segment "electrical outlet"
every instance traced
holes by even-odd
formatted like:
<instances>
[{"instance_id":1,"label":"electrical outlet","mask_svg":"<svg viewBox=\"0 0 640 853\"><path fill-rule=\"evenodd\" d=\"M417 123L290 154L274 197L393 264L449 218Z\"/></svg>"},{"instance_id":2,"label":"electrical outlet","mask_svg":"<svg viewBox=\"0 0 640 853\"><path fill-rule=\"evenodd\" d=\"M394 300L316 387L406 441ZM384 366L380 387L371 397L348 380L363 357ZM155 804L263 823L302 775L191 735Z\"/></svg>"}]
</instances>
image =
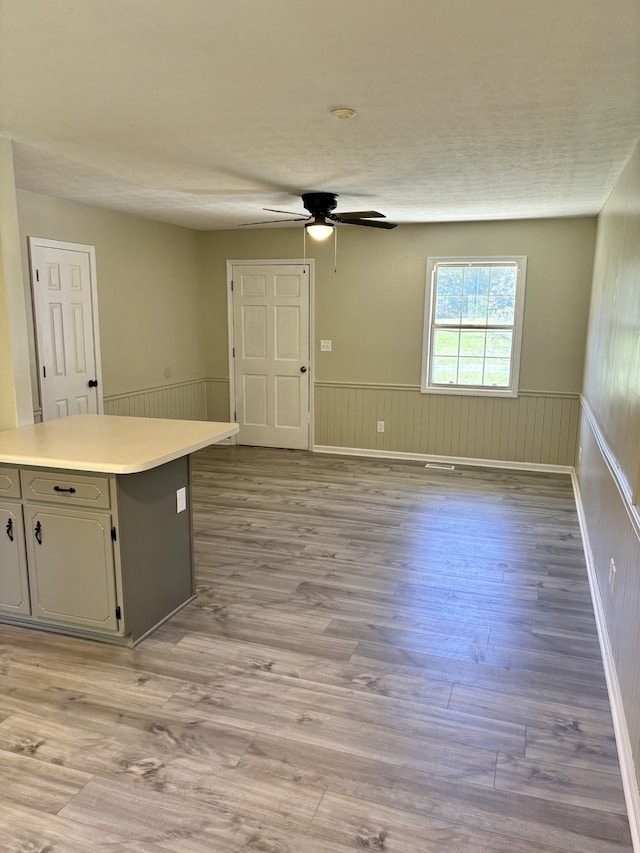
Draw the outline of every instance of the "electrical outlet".
<instances>
[{"instance_id":1,"label":"electrical outlet","mask_svg":"<svg viewBox=\"0 0 640 853\"><path fill-rule=\"evenodd\" d=\"M332 341L330 340L321 340L320 343L320 350L324 352L331 352L332 350Z\"/></svg>"},{"instance_id":2,"label":"electrical outlet","mask_svg":"<svg viewBox=\"0 0 640 853\"><path fill-rule=\"evenodd\" d=\"M385 425L384 421L377 421L377 432L380 433L384 433L385 429Z\"/></svg>"},{"instance_id":3,"label":"electrical outlet","mask_svg":"<svg viewBox=\"0 0 640 853\"><path fill-rule=\"evenodd\" d=\"M609 567L609 573L608 580L611 593L613 594L615 588L616 574L616 568L615 563L613 558L611 557Z\"/></svg>"},{"instance_id":4,"label":"electrical outlet","mask_svg":"<svg viewBox=\"0 0 640 853\"><path fill-rule=\"evenodd\" d=\"M582 463L581 462L582 456L582 446L579 446L578 455L578 464Z\"/></svg>"},{"instance_id":5,"label":"electrical outlet","mask_svg":"<svg viewBox=\"0 0 640 853\"><path fill-rule=\"evenodd\" d=\"M186 487L182 487L176 491L176 512L180 513L186 510Z\"/></svg>"}]
</instances>

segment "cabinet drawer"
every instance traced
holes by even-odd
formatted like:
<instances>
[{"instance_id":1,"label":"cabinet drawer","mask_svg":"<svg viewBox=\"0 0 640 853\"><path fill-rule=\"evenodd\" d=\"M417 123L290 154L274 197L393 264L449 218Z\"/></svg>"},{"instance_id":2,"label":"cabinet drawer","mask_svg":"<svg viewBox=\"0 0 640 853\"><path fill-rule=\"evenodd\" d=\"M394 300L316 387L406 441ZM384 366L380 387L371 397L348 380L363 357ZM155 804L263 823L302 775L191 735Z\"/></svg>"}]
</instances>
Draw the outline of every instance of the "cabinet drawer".
<instances>
[{"instance_id":1,"label":"cabinet drawer","mask_svg":"<svg viewBox=\"0 0 640 853\"><path fill-rule=\"evenodd\" d=\"M12 497L19 498L21 494L20 486L19 471L17 468L12 468L4 466L0 466L0 497Z\"/></svg>"},{"instance_id":2,"label":"cabinet drawer","mask_svg":"<svg viewBox=\"0 0 640 853\"><path fill-rule=\"evenodd\" d=\"M110 508L109 478L105 477L51 471L34 471L28 469L20 471L23 495L26 500L48 501L66 505L75 505L89 507Z\"/></svg>"}]
</instances>

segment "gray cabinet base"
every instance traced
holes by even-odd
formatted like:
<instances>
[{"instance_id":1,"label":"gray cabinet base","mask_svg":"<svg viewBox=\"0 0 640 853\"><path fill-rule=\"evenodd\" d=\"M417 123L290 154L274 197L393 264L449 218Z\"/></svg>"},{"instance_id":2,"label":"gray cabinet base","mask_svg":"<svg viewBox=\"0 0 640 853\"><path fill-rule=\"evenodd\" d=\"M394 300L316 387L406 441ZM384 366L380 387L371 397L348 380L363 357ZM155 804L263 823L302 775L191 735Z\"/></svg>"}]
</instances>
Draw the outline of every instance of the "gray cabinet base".
<instances>
[{"instance_id":1,"label":"gray cabinet base","mask_svg":"<svg viewBox=\"0 0 640 853\"><path fill-rule=\"evenodd\" d=\"M117 530L116 553L120 555L122 582L122 616L126 633L135 644L194 597L194 591L189 458L183 457L138 474L118 475L117 480ZM186 489L187 501L185 510L177 513L177 491L182 488Z\"/></svg>"}]
</instances>

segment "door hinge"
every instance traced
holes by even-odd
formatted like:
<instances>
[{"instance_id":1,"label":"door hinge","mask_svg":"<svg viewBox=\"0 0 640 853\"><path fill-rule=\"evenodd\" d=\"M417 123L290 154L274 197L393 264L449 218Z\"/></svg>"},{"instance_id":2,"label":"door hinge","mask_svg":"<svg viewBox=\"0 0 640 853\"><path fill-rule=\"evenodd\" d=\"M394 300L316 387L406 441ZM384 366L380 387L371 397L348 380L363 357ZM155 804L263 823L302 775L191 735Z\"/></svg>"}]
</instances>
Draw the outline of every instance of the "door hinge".
<instances>
[{"instance_id":1,"label":"door hinge","mask_svg":"<svg viewBox=\"0 0 640 853\"><path fill-rule=\"evenodd\" d=\"M46 366L43 366L43 378L46 378Z\"/></svg>"},{"instance_id":2,"label":"door hinge","mask_svg":"<svg viewBox=\"0 0 640 853\"><path fill-rule=\"evenodd\" d=\"M111 529L111 538L114 543L117 539L116 527L114 525Z\"/></svg>"},{"instance_id":3,"label":"door hinge","mask_svg":"<svg viewBox=\"0 0 640 853\"><path fill-rule=\"evenodd\" d=\"M234 283L232 279L231 284L231 290L233 293L234 289Z\"/></svg>"},{"instance_id":4,"label":"door hinge","mask_svg":"<svg viewBox=\"0 0 640 853\"><path fill-rule=\"evenodd\" d=\"M39 270L36 269L36 281L39 282Z\"/></svg>"},{"instance_id":5,"label":"door hinge","mask_svg":"<svg viewBox=\"0 0 640 853\"><path fill-rule=\"evenodd\" d=\"M234 411L234 422L237 422L237 413L238 412Z\"/></svg>"},{"instance_id":6,"label":"door hinge","mask_svg":"<svg viewBox=\"0 0 640 853\"><path fill-rule=\"evenodd\" d=\"M235 358L235 347L232 347L232 357Z\"/></svg>"},{"instance_id":7,"label":"door hinge","mask_svg":"<svg viewBox=\"0 0 640 853\"><path fill-rule=\"evenodd\" d=\"M116 618L117 620L121 620L121 607L118 605L116 608L115 612Z\"/></svg>"}]
</instances>

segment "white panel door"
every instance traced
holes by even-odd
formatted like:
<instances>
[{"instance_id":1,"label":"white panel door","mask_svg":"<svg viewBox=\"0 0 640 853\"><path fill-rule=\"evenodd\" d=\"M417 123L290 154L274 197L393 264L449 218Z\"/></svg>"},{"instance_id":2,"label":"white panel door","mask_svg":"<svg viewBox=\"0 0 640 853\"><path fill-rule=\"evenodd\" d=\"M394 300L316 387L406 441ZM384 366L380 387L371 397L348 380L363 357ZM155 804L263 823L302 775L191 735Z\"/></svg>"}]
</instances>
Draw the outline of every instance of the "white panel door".
<instances>
[{"instance_id":1,"label":"white panel door","mask_svg":"<svg viewBox=\"0 0 640 853\"><path fill-rule=\"evenodd\" d=\"M309 449L309 265L275 265L234 265L232 274L235 413L239 428L238 443L260 446Z\"/></svg>"},{"instance_id":2,"label":"white panel door","mask_svg":"<svg viewBox=\"0 0 640 853\"><path fill-rule=\"evenodd\" d=\"M95 295L93 255L93 247L47 241L30 238L32 278L41 398L43 420L75 414L102 412L102 402L98 352Z\"/></svg>"}]
</instances>

